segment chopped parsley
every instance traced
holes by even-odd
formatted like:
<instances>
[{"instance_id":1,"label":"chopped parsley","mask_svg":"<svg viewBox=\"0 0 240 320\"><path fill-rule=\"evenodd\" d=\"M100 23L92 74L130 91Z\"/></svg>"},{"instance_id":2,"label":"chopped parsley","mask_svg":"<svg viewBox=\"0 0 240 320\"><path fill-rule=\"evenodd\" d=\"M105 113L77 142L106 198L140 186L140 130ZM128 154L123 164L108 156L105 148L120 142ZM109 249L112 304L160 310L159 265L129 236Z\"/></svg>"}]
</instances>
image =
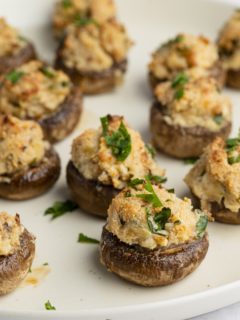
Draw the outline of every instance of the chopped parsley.
<instances>
[{"instance_id":1,"label":"chopped parsley","mask_svg":"<svg viewBox=\"0 0 240 320\"><path fill-rule=\"evenodd\" d=\"M171 209L169 208L164 207L160 212L155 214L155 216L152 215L150 209L148 208L146 208L147 221L149 229L152 233L164 236L167 236L168 234L169 233L165 230L164 229L166 224L168 220L171 215Z\"/></svg>"},{"instance_id":2,"label":"chopped parsley","mask_svg":"<svg viewBox=\"0 0 240 320\"><path fill-rule=\"evenodd\" d=\"M103 134L107 146L111 149L112 153L117 160L123 162L129 155L131 151L131 137L128 132L127 129L122 121L118 129L110 134L108 132L109 121L109 116L108 116L101 118L101 119Z\"/></svg>"},{"instance_id":3,"label":"chopped parsley","mask_svg":"<svg viewBox=\"0 0 240 320\"><path fill-rule=\"evenodd\" d=\"M45 304L45 309L48 310L56 310L56 308L52 305L50 301L48 300Z\"/></svg>"},{"instance_id":4,"label":"chopped parsley","mask_svg":"<svg viewBox=\"0 0 240 320\"><path fill-rule=\"evenodd\" d=\"M11 72L6 75L6 79L12 82L12 84L16 84L24 75L25 73L21 71L17 71L15 70Z\"/></svg>"},{"instance_id":5,"label":"chopped parsley","mask_svg":"<svg viewBox=\"0 0 240 320\"><path fill-rule=\"evenodd\" d=\"M78 238L78 242L81 243L97 244L99 244L99 240L97 240L93 238L91 238L87 236L82 233L80 233Z\"/></svg>"},{"instance_id":6,"label":"chopped parsley","mask_svg":"<svg viewBox=\"0 0 240 320\"><path fill-rule=\"evenodd\" d=\"M150 179L146 176L145 179L146 181L144 185L144 189L149 192L148 194L144 193L145 194L137 194L136 197L140 198L149 203L155 208L159 207L163 207L163 205L162 203L155 192L151 183Z\"/></svg>"},{"instance_id":7,"label":"chopped parsley","mask_svg":"<svg viewBox=\"0 0 240 320\"><path fill-rule=\"evenodd\" d=\"M181 35L177 35L175 38L168 41L162 45L161 46L160 48L168 47L175 44L180 43L184 41L184 36L180 34Z\"/></svg>"},{"instance_id":8,"label":"chopped parsley","mask_svg":"<svg viewBox=\"0 0 240 320\"><path fill-rule=\"evenodd\" d=\"M189 81L188 76L184 73L179 73L172 82L172 88L176 90L175 91L174 98L178 100L180 100L184 95L184 85Z\"/></svg>"},{"instance_id":9,"label":"chopped parsley","mask_svg":"<svg viewBox=\"0 0 240 320\"><path fill-rule=\"evenodd\" d=\"M240 146L240 131L237 138L231 138L226 140L225 148L227 153L228 153L228 163L231 164L239 163L240 161L240 155L237 151L236 148Z\"/></svg>"},{"instance_id":10,"label":"chopped parsley","mask_svg":"<svg viewBox=\"0 0 240 320\"><path fill-rule=\"evenodd\" d=\"M197 235L197 236L201 238L202 237L204 236L206 228L207 228L208 222L208 218L205 214L201 215L196 225ZM197 211L201 212L201 214L203 213L199 210Z\"/></svg>"},{"instance_id":11,"label":"chopped parsley","mask_svg":"<svg viewBox=\"0 0 240 320\"><path fill-rule=\"evenodd\" d=\"M42 67L40 70L45 76L51 79L55 77L54 71L53 73L48 67Z\"/></svg>"},{"instance_id":12,"label":"chopped parsley","mask_svg":"<svg viewBox=\"0 0 240 320\"><path fill-rule=\"evenodd\" d=\"M63 9L67 9L71 7L72 5L72 1L70 0L63 0L62 2L62 6L65 8Z\"/></svg>"},{"instance_id":13,"label":"chopped parsley","mask_svg":"<svg viewBox=\"0 0 240 320\"><path fill-rule=\"evenodd\" d=\"M144 180L142 179L136 178L134 179L133 179L128 182L128 186L134 188L136 186L144 183Z\"/></svg>"},{"instance_id":14,"label":"chopped parsley","mask_svg":"<svg viewBox=\"0 0 240 320\"><path fill-rule=\"evenodd\" d=\"M213 118L214 122L218 125L221 125L222 124L224 119L222 114L217 114L219 115L215 115Z\"/></svg>"},{"instance_id":15,"label":"chopped parsley","mask_svg":"<svg viewBox=\"0 0 240 320\"><path fill-rule=\"evenodd\" d=\"M77 209L78 207L78 205L74 202L70 200L68 200L64 202L58 202L60 201L55 202L52 207L50 207L45 211L44 215L49 215L53 216L50 218L53 220L65 214L66 213L71 212Z\"/></svg>"},{"instance_id":16,"label":"chopped parsley","mask_svg":"<svg viewBox=\"0 0 240 320\"><path fill-rule=\"evenodd\" d=\"M48 266L49 264L50 263L47 262L43 263L43 266Z\"/></svg>"},{"instance_id":17,"label":"chopped parsley","mask_svg":"<svg viewBox=\"0 0 240 320\"><path fill-rule=\"evenodd\" d=\"M155 148L151 145L149 144L145 144L145 146L147 150L150 154L152 157L153 159L156 155L156 151Z\"/></svg>"},{"instance_id":18,"label":"chopped parsley","mask_svg":"<svg viewBox=\"0 0 240 320\"><path fill-rule=\"evenodd\" d=\"M199 157L188 157L190 158L185 158L184 160L184 164L195 164L199 159Z\"/></svg>"},{"instance_id":19,"label":"chopped parsley","mask_svg":"<svg viewBox=\"0 0 240 320\"><path fill-rule=\"evenodd\" d=\"M228 163L232 165L232 164L239 163L240 161L240 155L235 155L237 156L228 157Z\"/></svg>"},{"instance_id":20,"label":"chopped parsley","mask_svg":"<svg viewBox=\"0 0 240 320\"><path fill-rule=\"evenodd\" d=\"M170 193L175 193L175 189L171 188L173 189L168 189L166 190Z\"/></svg>"},{"instance_id":21,"label":"chopped parsley","mask_svg":"<svg viewBox=\"0 0 240 320\"><path fill-rule=\"evenodd\" d=\"M86 17L82 17L78 15L75 18L75 24L80 27L82 27L86 26L90 24L98 25L97 21L91 18Z\"/></svg>"},{"instance_id":22,"label":"chopped parsley","mask_svg":"<svg viewBox=\"0 0 240 320\"><path fill-rule=\"evenodd\" d=\"M133 196L132 195L130 191L131 190L127 190L124 195L126 198Z\"/></svg>"},{"instance_id":23,"label":"chopped parsley","mask_svg":"<svg viewBox=\"0 0 240 320\"><path fill-rule=\"evenodd\" d=\"M155 183L160 184L165 183L167 180L167 178L163 176L153 175L149 175L147 176L150 181Z\"/></svg>"}]
</instances>

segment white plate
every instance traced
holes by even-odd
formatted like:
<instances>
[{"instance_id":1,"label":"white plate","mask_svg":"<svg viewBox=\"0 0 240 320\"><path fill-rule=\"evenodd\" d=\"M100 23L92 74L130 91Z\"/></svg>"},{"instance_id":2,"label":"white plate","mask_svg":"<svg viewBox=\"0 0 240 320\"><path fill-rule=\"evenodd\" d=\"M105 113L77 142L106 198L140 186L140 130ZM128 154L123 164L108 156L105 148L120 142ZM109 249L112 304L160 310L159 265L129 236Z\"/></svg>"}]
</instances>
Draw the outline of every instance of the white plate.
<instances>
[{"instance_id":1,"label":"white plate","mask_svg":"<svg viewBox=\"0 0 240 320\"><path fill-rule=\"evenodd\" d=\"M120 18L126 22L130 33L136 44L131 52L128 76L123 87L113 93L84 99L85 109L81 123L73 135L57 146L62 158L62 177L53 190L47 194L35 200L17 203L0 200L0 209L13 213L20 212L23 223L37 236L37 253L34 265L38 266L47 261L51 268L50 274L36 287L19 288L14 293L0 299L0 319L28 320L59 319L110 320L129 319L147 320L162 319L177 319L186 318L224 306L239 300L240 290L240 260L238 256L240 237L238 226L227 226L216 223L209 226L210 248L207 257L198 270L184 280L169 287L149 289L130 284L109 273L99 264L97 246L77 244L78 233L82 232L99 239L103 221L77 211L51 222L48 217L43 216L43 211L56 200L63 200L69 197L65 182L65 167L68 160L72 138L88 127L95 127L99 125L99 116L108 113L124 115L133 127L141 132L146 140L150 139L148 127L149 108L151 103L151 97L146 78L146 68L151 52L163 41L181 31L205 34L214 40L220 27L232 12L234 5L212 1L200 0L118 0ZM0 5L0 12L33 39L44 59L52 60L54 47L49 24L53 1L47 0L36 1L30 0L1 0ZM182 179L190 167L159 154L158 162L167 169L169 179L167 185L175 188L178 195L183 196L188 193ZM234 134L238 131L240 114L239 107L240 94L229 90L225 93L230 95L234 103ZM44 304L49 299L58 311L45 311Z\"/></svg>"}]
</instances>

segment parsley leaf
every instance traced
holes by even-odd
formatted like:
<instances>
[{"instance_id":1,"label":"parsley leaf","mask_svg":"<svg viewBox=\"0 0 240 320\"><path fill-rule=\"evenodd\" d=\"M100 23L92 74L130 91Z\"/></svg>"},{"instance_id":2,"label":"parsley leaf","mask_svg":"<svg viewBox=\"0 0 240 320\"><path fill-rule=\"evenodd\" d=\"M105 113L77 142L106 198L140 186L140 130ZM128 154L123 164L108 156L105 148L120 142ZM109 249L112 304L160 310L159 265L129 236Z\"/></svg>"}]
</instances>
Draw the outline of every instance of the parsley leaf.
<instances>
[{"instance_id":1,"label":"parsley leaf","mask_svg":"<svg viewBox=\"0 0 240 320\"><path fill-rule=\"evenodd\" d=\"M195 164L199 159L199 157L188 157L190 158L185 158L184 160L184 164Z\"/></svg>"},{"instance_id":2,"label":"parsley leaf","mask_svg":"<svg viewBox=\"0 0 240 320\"><path fill-rule=\"evenodd\" d=\"M235 156L229 157L228 158L228 163L232 165L232 164L239 163L240 161L240 155Z\"/></svg>"},{"instance_id":3,"label":"parsley leaf","mask_svg":"<svg viewBox=\"0 0 240 320\"><path fill-rule=\"evenodd\" d=\"M221 125L224 119L222 114L217 114L219 115L215 115L213 118L214 122L219 125Z\"/></svg>"},{"instance_id":4,"label":"parsley leaf","mask_svg":"<svg viewBox=\"0 0 240 320\"><path fill-rule=\"evenodd\" d=\"M188 81L189 80L187 75L184 73L179 73L172 82L172 88L177 88L178 86L182 86L186 84Z\"/></svg>"},{"instance_id":5,"label":"parsley leaf","mask_svg":"<svg viewBox=\"0 0 240 320\"><path fill-rule=\"evenodd\" d=\"M137 194L136 197L140 198L147 202L151 203L154 208L161 207L163 207L163 205L162 203L155 192L151 183L151 182L147 175L145 178L146 182L145 181L144 189L150 193L148 194Z\"/></svg>"},{"instance_id":6,"label":"parsley leaf","mask_svg":"<svg viewBox=\"0 0 240 320\"><path fill-rule=\"evenodd\" d=\"M99 244L99 240L97 240L93 238L91 238L87 236L82 233L80 233L78 238L78 242L81 243L97 244Z\"/></svg>"},{"instance_id":7,"label":"parsley leaf","mask_svg":"<svg viewBox=\"0 0 240 320\"><path fill-rule=\"evenodd\" d=\"M11 72L6 75L6 79L12 82L12 84L16 84L24 75L25 73L21 71L17 71L15 70Z\"/></svg>"},{"instance_id":8,"label":"parsley leaf","mask_svg":"<svg viewBox=\"0 0 240 320\"><path fill-rule=\"evenodd\" d=\"M155 149L152 145L148 144L145 144L145 146L147 150L150 154L152 157L153 158L155 158L156 154L156 150Z\"/></svg>"},{"instance_id":9,"label":"parsley leaf","mask_svg":"<svg viewBox=\"0 0 240 320\"><path fill-rule=\"evenodd\" d=\"M86 26L90 24L98 25L97 21L91 18L83 17L82 17L78 15L75 18L75 24L80 27L82 27Z\"/></svg>"},{"instance_id":10,"label":"parsley leaf","mask_svg":"<svg viewBox=\"0 0 240 320\"><path fill-rule=\"evenodd\" d=\"M56 308L52 305L50 301L48 300L45 304L45 309L48 310L56 310Z\"/></svg>"},{"instance_id":11,"label":"parsley leaf","mask_svg":"<svg viewBox=\"0 0 240 320\"><path fill-rule=\"evenodd\" d=\"M46 67L42 67L40 70L45 76L51 79L55 77L55 75L49 68L45 66Z\"/></svg>"},{"instance_id":12,"label":"parsley leaf","mask_svg":"<svg viewBox=\"0 0 240 320\"><path fill-rule=\"evenodd\" d=\"M101 118L101 119L103 134L106 143L108 147L110 147L113 154L118 161L123 161L127 158L131 151L131 137L128 132L123 122L122 121L118 129L109 135L108 132L108 117L103 117L105 118Z\"/></svg>"},{"instance_id":13,"label":"parsley leaf","mask_svg":"<svg viewBox=\"0 0 240 320\"><path fill-rule=\"evenodd\" d=\"M207 228L208 222L208 217L205 215L201 215L196 225L197 232L197 236L201 238L202 237L204 236L206 228Z\"/></svg>"},{"instance_id":14,"label":"parsley leaf","mask_svg":"<svg viewBox=\"0 0 240 320\"><path fill-rule=\"evenodd\" d=\"M72 1L70 0L63 0L62 2L62 6L65 8L63 9L67 9L71 7L72 5Z\"/></svg>"},{"instance_id":15,"label":"parsley leaf","mask_svg":"<svg viewBox=\"0 0 240 320\"><path fill-rule=\"evenodd\" d=\"M128 182L128 186L133 188L138 185L141 184L145 183L144 182L144 180L142 179L136 178L134 179L133 179Z\"/></svg>"},{"instance_id":16,"label":"parsley leaf","mask_svg":"<svg viewBox=\"0 0 240 320\"><path fill-rule=\"evenodd\" d=\"M147 221L149 229L152 233L161 235L166 236L168 235L168 231L164 230L166 224L168 220L171 215L171 209L169 208L164 207L161 211L153 216L149 208L146 208Z\"/></svg>"},{"instance_id":17,"label":"parsley leaf","mask_svg":"<svg viewBox=\"0 0 240 320\"><path fill-rule=\"evenodd\" d=\"M167 180L167 178L163 176L153 175L149 175L147 176L150 181L153 182L158 183L156 184L161 184L166 182Z\"/></svg>"},{"instance_id":18,"label":"parsley leaf","mask_svg":"<svg viewBox=\"0 0 240 320\"><path fill-rule=\"evenodd\" d=\"M66 213L71 212L78 208L78 205L74 202L70 201L72 200L68 200L64 202L58 202L60 201L55 202L52 207L50 207L45 211L44 215L52 215L51 219L53 220L65 214Z\"/></svg>"}]
</instances>

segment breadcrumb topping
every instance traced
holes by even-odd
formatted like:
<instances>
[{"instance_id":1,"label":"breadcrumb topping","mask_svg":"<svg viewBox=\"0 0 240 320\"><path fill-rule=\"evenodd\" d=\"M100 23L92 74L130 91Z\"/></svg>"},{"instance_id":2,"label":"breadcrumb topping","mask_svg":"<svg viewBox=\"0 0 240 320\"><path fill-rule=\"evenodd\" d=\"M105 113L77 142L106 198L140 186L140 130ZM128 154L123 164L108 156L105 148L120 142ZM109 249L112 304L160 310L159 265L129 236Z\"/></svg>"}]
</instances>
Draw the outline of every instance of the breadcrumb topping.
<instances>
[{"instance_id":1,"label":"breadcrumb topping","mask_svg":"<svg viewBox=\"0 0 240 320\"><path fill-rule=\"evenodd\" d=\"M3 180L8 177L14 174L19 171L24 170L30 166L35 165L43 159L48 143L43 140L43 133L41 128L36 122L30 121L23 121L18 119L11 116L0 116L0 179Z\"/></svg>"},{"instance_id":2,"label":"breadcrumb topping","mask_svg":"<svg viewBox=\"0 0 240 320\"><path fill-rule=\"evenodd\" d=\"M71 84L69 78L61 71L57 71L39 61L32 61L25 64L15 70L4 76L2 78L0 90L0 112L4 114L11 114L22 119L31 118L36 120L44 117L56 111L57 109L69 94L71 89Z\"/></svg>"},{"instance_id":3,"label":"breadcrumb topping","mask_svg":"<svg viewBox=\"0 0 240 320\"><path fill-rule=\"evenodd\" d=\"M129 127L123 119L122 117L111 117L111 121L109 123L109 130L112 132L118 129L122 121L123 121L131 138L131 151L127 158L123 161L118 161L112 153L111 149L107 146L105 139L102 132L102 128L95 130L91 129L86 131L74 140L72 147L72 160L75 166L86 179L98 181L105 185L111 185L115 188L120 189L124 188L131 179L135 177L143 177L148 174L164 176L164 170L158 166L152 158L151 154L147 151L146 147L139 133Z\"/></svg>"}]
</instances>

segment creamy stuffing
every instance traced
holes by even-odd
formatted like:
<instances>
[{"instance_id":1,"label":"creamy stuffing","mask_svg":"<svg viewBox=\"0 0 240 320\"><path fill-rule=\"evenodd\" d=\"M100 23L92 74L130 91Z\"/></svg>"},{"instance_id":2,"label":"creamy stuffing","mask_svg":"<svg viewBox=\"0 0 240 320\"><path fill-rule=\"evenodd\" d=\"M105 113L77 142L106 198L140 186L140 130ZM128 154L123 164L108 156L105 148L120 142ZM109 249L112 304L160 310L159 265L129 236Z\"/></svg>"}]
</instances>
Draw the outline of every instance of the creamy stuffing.
<instances>
[{"instance_id":1,"label":"creamy stuffing","mask_svg":"<svg viewBox=\"0 0 240 320\"><path fill-rule=\"evenodd\" d=\"M18 31L14 28L7 24L7 23L4 18L0 18L0 57L13 56L17 54L20 50L24 48L27 44L26 40L22 37L20 35Z\"/></svg>"},{"instance_id":2,"label":"creamy stuffing","mask_svg":"<svg viewBox=\"0 0 240 320\"><path fill-rule=\"evenodd\" d=\"M223 61L223 66L227 69L231 69L236 70L240 69L240 10L236 10L229 20L225 25L220 33L218 41L218 43L220 55Z\"/></svg>"},{"instance_id":3,"label":"creamy stuffing","mask_svg":"<svg viewBox=\"0 0 240 320\"><path fill-rule=\"evenodd\" d=\"M0 256L7 256L13 254L20 246L20 237L22 234L24 230L23 226L20 223L20 219L18 215L14 216L11 216L5 212L0 212Z\"/></svg>"},{"instance_id":4,"label":"creamy stuffing","mask_svg":"<svg viewBox=\"0 0 240 320\"><path fill-rule=\"evenodd\" d=\"M43 133L41 128L36 122L30 121L23 121L18 119L11 116L0 116L0 177L1 181L7 181L8 177L20 171L25 169L34 164L35 165L41 161L44 157L46 149L48 147L48 143L43 140Z\"/></svg>"},{"instance_id":5,"label":"creamy stuffing","mask_svg":"<svg viewBox=\"0 0 240 320\"><path fill-rule=\"evenodd\" d=\"M57 71L39 61L31 61L12 71L8 74L2 77L0 91L0 112L4 114L10 114L23 119L28 118L38 120L56 111L57 109L64 101L69 94L71 89L71 84L69 78L61 71Z\"/></svg>"},{"instance_id":6,"label":"creamy stuffing","mask_svg":"<svg viewBox=\"0 0 240 320\"><path fill-rule=\"evenodd\" d=\"M197 71L193 71L196 77L200 71L200 74L207 73L207 74L212 70L210 70L215 64L218 60L218 55L217 46L208 39L203 36L197 36L183 33L176 36L176 38L171 40L160 47L157 51L153 53L152 60L149 65L149 70L152 75L156 78L165 80L170 79L177 73L187 69L197 68ZM201 70L198 69L205 69Z\"/></svg>"},{"instance_id":7,"label":"creamy stuffing","mask_svg":"<svg viewBox=\"0 0 240 320\"><path fill-rule=\"evenodd\" d=\"M69 26L78 21L82 19L92 19L100 24L106 21L115 17L116 13L116 9L115 4L113 0L60 0L56 5L56 6L53 18L53 26L55 30L56 34L60 34Z\"/></svg>"},{"instance_id":8,"label":"creamy stuffing","mask_svg":"<svg viewBox=\"0 0 240 320\"><path fill-rule=\"evenodd\" d=\"M138 197L144 194L149 194L141 184L134 188L125 189L113 199L108 211L107 230L117 236L119 240L131 245L136 244L146 248L153 249L157 247L165 246L176 245L195 240L199 237L199 229L196 227L200 217L204 216L205 226L202 231L204 232L207 223L207 219L201 211L193 209L190 199L186 198L182 199L177 198L176 195L157 185L153 185L153 189L156 195L162 204L161 208L158 207L154 208L147 202L143 199ZM162 210L169 210L169 215L164 224L163 229L159 232L153 232L151 225L158 224L153 220L157 221L156 217L161 218Z\"/></svg>"},{"instance_id":9,"label":"creamy stuffing","mask_svg":"<svg viewBox=\"0 0 240 320\"><path fill-rule=\"evenodd\" d=\"M124 188L131 179L135 177L143 177L149 174L163 176L165 172L156 163L152 158L151 154L147 150L145 145L139 133L129 127L123 119L123 118L115 116L110 118L108 131L109 130L110 134L116 131L119 127L122 121L124 123L131 138L131 151L124 161L119 161L113 154L111 149L107 144L101 128L97 130L90 129L86 131L74 140L72 147L72 160L74 165L86 179L97 181L105 185L111 185L118 189Z\"/></svg>"},{"instance_id":10,"label":"creamy stuffing","mask_svg":"<svg viewBox=\"0 0 240 320\"><path fill-rule=\"evenodd\" d=\"M200 199L202 209L211 211L211 203L218 203L220 207L223 206L233 212L238 212L240 208L240 147L239 145L231 151L227 150L225 142L222 138L218 137L206 148L202 156L185 178L185 181L194 194ZM236 159L234 161L230 159Z\"/></svg>"},{"instance_id":11,"label":"creamy stuffing","mask_svg":"<svg viewBox=\"0 0 240 320\"><path fill-rule=\"evenodd\" d=\"M171 83L170 81L159 84L155 89L155 95L158 101L163 107L164 117L166 122L171 125L179 125L185 127L193 127L198 126L206 128L213 131L217 131L231 121L232 107L230 99L220 93L216 81L212 78L201 78L193 80L187 77L187 74L179 74ZM181 85L181 77L186 82ZM179 78L179 85L177 82Z\"/></svg>"},{"instance_id":12,"label":"creamy stuffing","mask_svg":"<svg viewBox=\"0 0 240 320\"><path fill-rule=\"evenodd\" d=\"M116 63L119 63L126 59L128 51L132 44L123 26L115 20L111 20L97 26L95 23L90 23L83 27L74 27L70 28L64 41L64 45L61 53L61 57L68 68L72 69L76 69L81 72L100 72L110 68Z\"/></svg>"}]
</instances>

